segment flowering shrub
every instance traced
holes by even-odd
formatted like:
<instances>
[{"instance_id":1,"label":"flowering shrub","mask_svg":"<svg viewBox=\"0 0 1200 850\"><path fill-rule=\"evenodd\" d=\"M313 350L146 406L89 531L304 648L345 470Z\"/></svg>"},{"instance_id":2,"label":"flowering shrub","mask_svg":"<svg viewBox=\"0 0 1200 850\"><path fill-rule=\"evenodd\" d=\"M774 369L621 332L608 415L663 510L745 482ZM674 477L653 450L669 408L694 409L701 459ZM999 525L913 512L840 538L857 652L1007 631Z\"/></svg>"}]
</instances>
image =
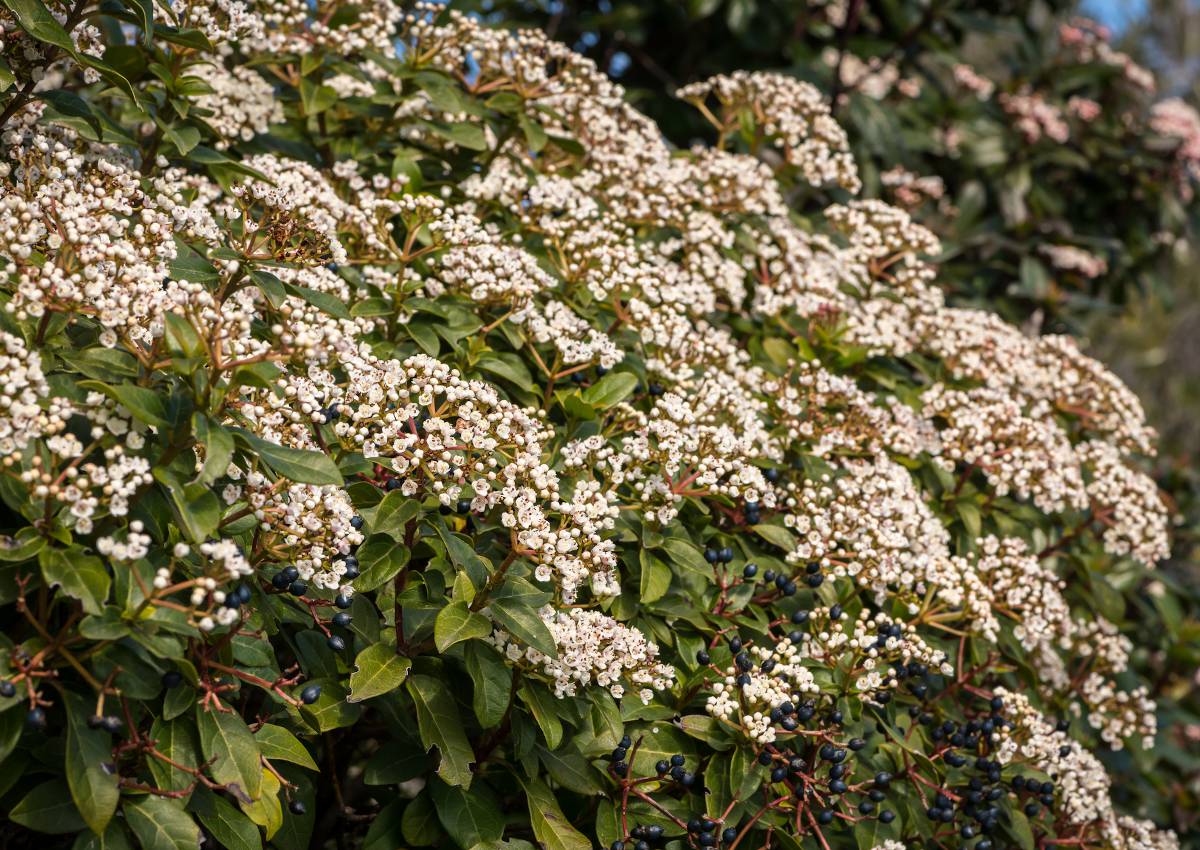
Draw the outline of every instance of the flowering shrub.
<instances>
[{"instance_id":1,"label":"flowering shrub","mask_svg":"<svg viewBox=\"0 0 1200 850\"><path fill-rule=\"evenodd\" d=\"M799 3L741 0L672 3L500 0L466 3L502 21L520 20L548 27L630 88L638 104L680 145L705 134L704 121L668 93L678 85L743 68L785 69L821 87L850 140L867 196L888 199L940 234L943 248L941 285L955 303L984 304L1010 320L1057 332L1086 329L1089 320L1148 293L1170 297L1173 262L1186 261L1195 226L1200 120L1192 106L1171 94L1181 84L1166 70L1162 84L1142 62L1163 64L1151 46L1137 58L1116 45L1113 32L1077 14L1079 3L1056 0L973 0L879 3L862 0L807 0ZM1177 15L1158 10L1146 16L1172 29ZM657 45L679 42L688 48L664 52Z\"/></svg>"},{"instance_id":2,"label":"flowering shrub","mask_svg":"<svg viewBox=\"0 0 1200 850\"><path fill-rule=\"evenodd\" d=\"M1145 769L1157 730L1156 706L1132 667L1127 605L1168 552L1166 507L1138 463L1155 449L1137 398L1066 336L1028 337L988 313L946 306L936 282L939 239L900 208L856 197L861 181L846 138L816 87L779 75L739 72L679 90L712 124L718 146L676 151L590 62L537 32L493 30L439 6L364 2L75 3L5 0L3 57L10 76L0 131L4 275L0 298L4 646L0 658L0 752L8 836L53 833L84 847L401 847L768 847L1177 848L1176 836L1121 806L1105 753L1129 753L1130 777Z\"/></svg>"}]
</instances>

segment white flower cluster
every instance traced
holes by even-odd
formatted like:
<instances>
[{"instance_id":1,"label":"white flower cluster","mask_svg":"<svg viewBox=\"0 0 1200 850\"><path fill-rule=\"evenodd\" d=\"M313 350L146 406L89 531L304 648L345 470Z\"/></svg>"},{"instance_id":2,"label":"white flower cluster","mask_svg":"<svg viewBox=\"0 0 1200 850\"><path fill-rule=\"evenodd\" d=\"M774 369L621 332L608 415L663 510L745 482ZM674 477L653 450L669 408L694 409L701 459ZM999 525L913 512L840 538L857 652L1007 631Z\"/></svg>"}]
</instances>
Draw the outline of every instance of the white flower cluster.
<instances>
[{"instance_id":1,"label":"white flower cluster","mask_svg":"<svg viewBox=\"0 0 1200 850\"><path fill-rule=\"evenodd\" d=\"M26 448L30 441L55 434L62 430L71 411L70 405L63 400L50 397L50 388L44 377L40 353L29 350L22 339L6 332L0 332L0 455L7 461L15 452Z\"/></svg>"},{"instance_id":2,"label":"white flower cluster","mask_svg":"<svg viewBox=\"0 0 1200 850\"><path fill-rule=\"evenodd\" d=\"M82 404L65 406L60 399L49 404L59 418L70 413L80 414L91 421L89 436L92 442L86 447L74 433L57 433L45 440L46 455L16 451L4 458L5 469L24 463L19 475L35 501L66 507L73 529L80 534L91 534L95 518L109 515L122 518L128 514L132 499L139 490L153 481L149 460L139 454L145 445L145 428L130 417L123 407L100 393L90 391Z\"/></svg>"},{"instance_id":3,"label":"white flower cluster","mask_svg":"<svg viewBox=\"0 0 1200 850\"><path fill-rule=\"evenodd\" d=\"M515 641L503 631L497 631L492 639L511 661L527 663L552 680L556 697L574 696L578 687L594 684L608 689L615 699L623 696L630 686L644 703L649 702L655 689L662 690L670 687L675 677L674 667L658 660L659 649L637 629L626 626L598 611L575 608L560 611L548 606L541 611L541 618L551 632L558 650L558 657L552 658Z\"/></svg>"},{"instance_id":4,"label":"white flower cluster","mask_svg":"<svg viewBox=\"0 0 1200 850\"><path fill-rule=\"evenodd\" d=\"M1149 566L1167 558L1170 553L1168 529L1163 519L1165 508L1157 486L1148 475L1125 464L1118 449L1102 440L1091 440L1080 444L1077 450L1080 457L1090 467L1091 479L1087 485L1087 492L1092 505L1101 516L1101 523L1104 527L1103 538L1106 550L1117 555L1128 555Z\"/></svg>"},{"instance_id":5,"label":"white flower cluster","mask_svg":"<svg viewBox=\"0 0 1200 850\"><path fill-rule=\"evenodd\" d=\"M993 81L982 75L969 65L960 63L955 65L952 70L953 79L956 83L975 95L980 100L988 100L996 89Z\"/></svg>"},{"instance_id":6,"label":"white flower cluster","mask_svg":"<svg viewBox=\"0 0 1200 850\"><path fill-rule=\"evenodd\" d=\"M175 257L174 222L157 198L146 193L134 165L119 147L84 142L69 128L37 125L42 106L28 107L6 126L0 140L9 161L0 165L0 206L5 224L0 231L0 254L8 258L7 272L13 297L6 307L18 320L43 317L47 311L64 310L95 317L107 331L100 339L111 347L121 337L145 345L161 332L161 318L170 299L171 285L163 286L169 261Z\"/></svg>"},{"instance_id":7,"label":"white flower cluster","mask_svg":"<svg viewBox=\"0 0 1200 850\"><path fill-rule=\"evenodd\" d=\"M1050 261L1055 268L1065 271L1074 272L1086 278L1093 279L1103 275L1108 271L1107 260L1076 246L1066 245L1044 245L1040 250Z\"/></svg>"},{"instance_id":8,"label":"white flower cluster","mask_svg":"<svg viewBox=\"0 0 1200 850\"><path fill-rule=\"evenodd\" d=\"M752 646L738 654L723 679L713 683L706 701L706 712L737 727L750 739L760 745L775 742L779 731L776 727L782 719L779 710L790 702L792 708L821 691L810 670L803 665L804 654L796 644L789 640L783 640L769 647Z\"/></svg>"},{"instance_id":9,"label":"white flower cluster","mask_svg":"<svg viewBox=\"0 0 1200 850\"><path fill-rule=\"evenodd\" d=\"M883 100L894 90L906 97L917 97L921 91L921 81L915 77L901 77L900 70L895 62L876 57L865 60L851 53L828 46L821 54L821 59L824 64L838 72L843 101L851 91L855 91L876 100Z\"/></svg>"},{"instance_id":10,"label":"white flower cluster","mask_svg":"<svg viewBox=\"0 0 1200 850\"><path fill-rule=\"evenodd\" d=\"M808 182L815 186L836 183L856 193L860 187L857 169L849 152L846 134L833 118L820 91L810 84L780 75L760 72L737 72L684 86L677 93L678 97L701 104L712 96L726 115L748 112L754 114L764 135L778 147L789 164L798 168Z\"/></svg>"},{"instance_id":11,"label":"white flower cluster","mask_svg":"<svg viewBox=\"0 0 1200 850\"><path fill-rule=\"evenodd\" d=\"M945 653L929 646L918 634L916 624L900 622L881 612L855 619L851 625L845 622L844 615L835 616L831 608L818 608L810 612L808 632L803 633L800 645L804 656L817 660L826 668L841 668L846 657L850 657L851 690L867 701L878 701L878 694L899 684L896 667L916 663L942 675L951 676L954 671Z\"/></svg>"},{"instance_id":12,"label":"white flower cluster","mask_svg":"<svg viewBox=\"0 0 1200 850\"><path fill-rule=\"evenodd\" d=\"M1147 823L1116 815L1111 802L1111 780L1100 762L1034 708L1026 695L1000 688L995 691L1004 701L1006 718L1011 722L992 734L998 760L1004 765L1027 766L1055 777L1056 795L1060 798L1062 813L1070 823L1077 825L1097 824L1100 835L1111 846L1120 850L1145 850L1149 848L1178 849L1176 834L1168 830L1157 830Z\"/></svg>"},{"instance_id":13,"label":"white flower cluster","mask_svg":"<svg viewBox=\"0 0 1200 850\"><path fill-rule=\"evenodd\" d=\"M351 525L356 512L346 492L340 487L290 483L283 487L271 483L259 471L246 474L244 496L264 534L259 545L269 561L294 565L302 578L322 588L341 589L348 583L342 577L346 571L345 559L365 537Z\"/></svg>"},{"instance_id":14,"label":"white flower cluster","mask_svg":"<svg viewBox=\"0 0 1200 850\"><path fill-rule=\"evenodd\" d=\"M219 149L227 149L230 140L250 141L257 135L266 133L271 124L282 122L284 117L283 109L273 87L259 74L252 69L242 65L228 67L221 56L210 56L190 68L189 73L206 83L212 91L197 98L195 104L198 109L207 111L206 120L221 139L215 146Z\"/></svg>"},{"instance_id":15,"label":"white flower cluster","mask_svg":"<svg viewBox=\"0 0 1200 850\"><path fill-rule=\"evenodd\" d=\"M1058 107L1046 101L1042 95L1026 86L1014 93L1001 93L997 99L1003 109L1013 121L1014 126L1023 136L1028 143L1032 144L1045 137L1059 144L1065 144L1070 136L1070 128Z\"/></svg>"},{"instance_id":16,"label":"white flower cluster","mask_svg":"<svg viewBox=\"0 0 1200 850\"><path fill-rule=\"evenodd\" d=\"M1112 47L1110 41L1112 34L1108 28L1088 18L1077 17L1059 27L1059 40L1061 45L1073 52L1079 61L1086 63L1096 62L1113 66L1120 69L1124 78L1132 85L1147 92L1153 93L1157 87L1153 72L1135 62L1131 56Z\"/></svg>"}]
</instances>

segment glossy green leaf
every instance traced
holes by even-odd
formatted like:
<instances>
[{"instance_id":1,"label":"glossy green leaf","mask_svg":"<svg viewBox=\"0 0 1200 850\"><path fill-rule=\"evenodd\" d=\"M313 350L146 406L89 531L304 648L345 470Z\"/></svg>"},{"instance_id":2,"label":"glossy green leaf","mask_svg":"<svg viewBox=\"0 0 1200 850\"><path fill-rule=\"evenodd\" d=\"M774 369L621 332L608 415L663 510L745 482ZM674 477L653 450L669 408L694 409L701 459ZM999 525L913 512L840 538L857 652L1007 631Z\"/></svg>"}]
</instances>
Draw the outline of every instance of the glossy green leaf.
<instances>
[{"instance_id":1,"label":"glossy green leaf","mask_svg":"<svg viewBox=\"0 0 1200 850\"><path fill-rule=\"evenodd\" d=\"M283 727L269 723L264 723L253 733L263 758L274 761L286 761L313 770L318 770L318 766L307 749L293 733Z\"/></svg>"},{"instance_id":2,"label":"glossy green leaf","mask_svg":"<svg viewBox=\"0 0 1200 850\"><path fill-rule=\"evenodd\" d=\"M178 801L153 795L143 797L127 800L123 806L126 821L145 850L195 850L199 847L200 829Z\"/></svg>"},{"instance_id":3,"label":"glossy green leaf","mask_svg":"<svg viewBox=\"0 0 1200 850\"><path fill-rule=\"evenodd\" d=\"M198 706L196 714L202 754L206 760L213 760L209 771L218 782L238 786L233 793L248 799L256 799L261 791L262 775L259 747L242 717L231 712L210 711Z\"/></svg>"},{"instance_id":4,"label":"glossy green leaf","mask_svg":"<svg viewBox=\"0 0 1200 850\"><path fill-rule=\"evenodd\" d=\"M457 601L449 604L439 611L435 623L435 642L440 653L462 641L490 636L492 629L490 621L485 617L469 610L466 601Z\"/></svg>"},{"instance_id":5,"label":"glossy green leaf","mask_svg":"<svg viewBox=\"0 0 1200 850\"><path fill-rule=\"evenodd\" d=\"M80 602L87 613L99 615L109 594L111 579L100 558L85 554L81 548L62 549L47 547L37 553L43 577L48 585L61 587L64 593Z\"/></svg>"},{"instance_id":6,"label":"glossy green leaf","mask_svg":"<svg viewBox=\"0 0 1200 850\"><path fill-rule=\"evenodd\" d=\"M394 647L381 643L377 643L361 651L356 658L354 671L350 677L350 695L346 698L350 702L359 702L393 691L403 683L412 665L411 659L398 655Z\"/></svg>"},{"instance_id":7,"label":"glossy green leaf","mask_svg":"<svg viewBox=\"0 0 1200 850\"><path fill-rule=\"evenodd\" d=\"M474 753L465 735L454 699L444 683L428 675L411 675L407 681L407 689L414 702L421 739L427 749L437 748L439 758L438 775L447 783L465 788L470 786L472 778L470 766L474 760Z\"/></svg>"}]
</instances>

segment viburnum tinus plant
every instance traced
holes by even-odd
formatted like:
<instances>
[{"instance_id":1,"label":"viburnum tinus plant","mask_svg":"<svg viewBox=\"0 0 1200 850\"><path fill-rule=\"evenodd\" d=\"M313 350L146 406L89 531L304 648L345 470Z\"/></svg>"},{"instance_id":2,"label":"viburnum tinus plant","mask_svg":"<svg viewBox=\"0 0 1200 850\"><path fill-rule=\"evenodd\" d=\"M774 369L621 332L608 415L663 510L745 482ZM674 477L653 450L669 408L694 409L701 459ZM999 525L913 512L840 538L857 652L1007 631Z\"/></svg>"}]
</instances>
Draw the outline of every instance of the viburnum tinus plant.
<instances>
[{"instance_id":1,"label":"viburnum tinus plant","mask_svg":"<svg viewBox=\"0 0 1200 850\"><path fill-rule=\"evenodd\" d=\"M1138 464L1155 446L1136 397L1068 337L1030 338L985 312L945 307L936 280L937 236L884 202L857 200L857 167L819 89L781 75L735 73L679 90L715 127L716 147L674 151L591 63L537 32L490 29L437 5L367 2L4 2L0 282L3 648L0 652L0 777L8 845L33 846L47 832L78 848L308 847L703 848L1176 848L1175 835L1122 808L1104 759L1120 750L1126 783L1150 781L1157 710L1131 668L1126 605L1168 552L1166 507Z\"/></svg>"}]
</instances>

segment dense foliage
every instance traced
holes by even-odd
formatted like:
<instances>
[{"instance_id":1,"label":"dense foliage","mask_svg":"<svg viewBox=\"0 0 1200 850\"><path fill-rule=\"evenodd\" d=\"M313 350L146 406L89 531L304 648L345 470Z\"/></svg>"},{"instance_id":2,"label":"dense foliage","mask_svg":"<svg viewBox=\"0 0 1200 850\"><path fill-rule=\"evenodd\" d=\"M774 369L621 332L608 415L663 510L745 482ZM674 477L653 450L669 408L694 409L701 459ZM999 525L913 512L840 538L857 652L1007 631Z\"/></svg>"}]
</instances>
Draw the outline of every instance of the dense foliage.
<instances>
[{"instance_id":1,"label":"dense foliage","mask_svg":"<svg viewBox=\"0 0 1200 850\"><path fill-rule=\"evenodd\" d=\"M1200 150L1194 113L1158 87L1153 74L1113 43L1106 28L1072 15L1074 3L1057 0L972 0L913 2L870 0L709 0L681 3L485 0L471 4L503 22L526 21L547 28L606 69L631 90L635 102L679 145L710 134L702 118L670 95L677 86L737 69L786 70L836 95L835 114L847 130L869 197L882 197L907 209L942 238L942 285L955 301L985 305L1013 321L1062 332L1147 291L1170 293L1170 260L1194 233L1192 192L1186 176Z\"/></svg>"},{"instance_id":2,"label":"dense foliage","mask_svg":"<svg viewBox=\"0 0 1200 850\"><path fill-rule=\"evenodd\" d=\"M1091 337L1095 356L1111 364L1148 402L1149 419L1164 436L1152 472L1176 515L1172 559L1159 574L1165 594L1149 599L1171 626L1164 630L1155 616L1135 637L1135 663L1158 699L1166 736L1152 785L1137 783L1122 790L1157 805L1168 798L1187 838L1200 843L1200 639L1200 482L1196 465L1194 353L1196 203L1194 188L1199 120L1178 95L1194 95L1194 12L1187 3L1115 4L1128 14L1139 8L1145 18L1117 38L1095 23L1078 18L1078 4L1056 0L966 0L919 2L880 0L711 0L683 3L486 0L470 4L509 26L515 21L546 28L623 83L631 100L679 145L714 136L704 116L673 94L682 84L741 69L785 71L838 96L833 112L845 129L864 181L864 196L891 200L939 235L939 283L952 306L985 306L1032 333L1073 331Z\"/></svg>"},{"instance_id":3,"label":"dense foliage","mask_svg":"<svg viewBox=\"0 0 1200 850\"><path fill-rule=\"evenodd\" d=\"M0 442L2 459L0 774L8 842L96 847L351 847L750 848L1177 848L1171 799L1129 795L1103 761L1153 787L1157 709L1134 664L1141 629L1178 630L1154 566L1168 554L1167 508L1140 466L1155 443L1136 397L1067 336L1027 337L990 313L947 306L935 280L940 240L901 208L859 198L862 174L821 90L789 76L741 72L687 85L676 94L711 122L716 145L676 151L591 62L537 32L491 29L437 6L338 2L111 3L4 0L2 53L9 78L1 118Z\"/></svg>"}]
</instances>

